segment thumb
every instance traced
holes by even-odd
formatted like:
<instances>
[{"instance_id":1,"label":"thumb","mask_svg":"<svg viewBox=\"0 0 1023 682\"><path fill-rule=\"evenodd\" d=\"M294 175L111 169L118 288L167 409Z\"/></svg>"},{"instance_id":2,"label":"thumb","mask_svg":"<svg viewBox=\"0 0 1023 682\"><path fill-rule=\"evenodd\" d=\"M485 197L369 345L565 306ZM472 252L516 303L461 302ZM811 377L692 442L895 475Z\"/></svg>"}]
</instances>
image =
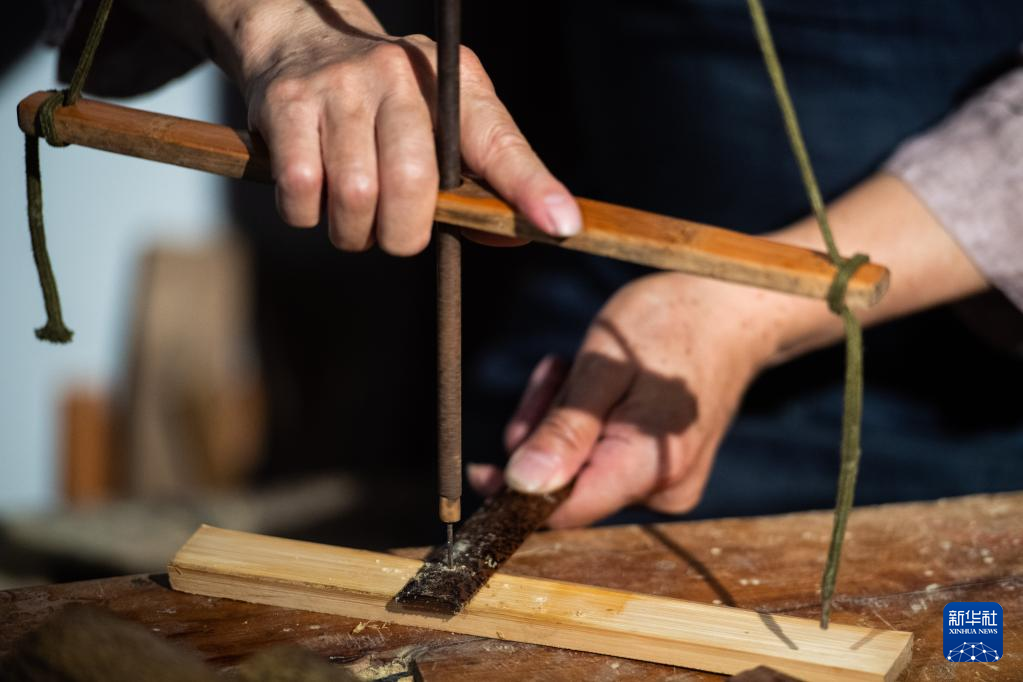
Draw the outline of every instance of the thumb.
<instances>
[{"instance_id":1,"label":"thumb","mask_svg":"<svg viewBox=\"0 0 1023 682\"><path fill-rule=\"evenodd\" d=\"M514 414L507 424L504 434L505 449L509 452L514 452L535 429L555 401L560 399L569 368L568 362L554 354L547 354L534 368Z\"/></svg>"},{"instance_id":2,"label":"thumb","mask_svg":"<svg viewBox=\"0 0 1023 682\"><path fill-rule=\"evenodd\" d=\"M543 232L558 237L569 237L583 230L583 218L578 204L565 185L555 178L535 153L503 104L498 98L492 84L475 56L464 52L462 112L462 153L468 167L480 175L502 196Z\"/></svg>"},{"instance_id":3,"label":"thumb","mask_svg":"<svg viewBox=\"0 0 1023 682\"><path fill-rule=\"evenodd\" d=\"M602 430L606 416L625 393L631 381L633 370L628 364L599 353L584 350L577 358L559 396L532 433L513 453L504 475L509 487L527 493L546 493L563 487L573 478L589 457Z\"/></svg>"}]
</instances>

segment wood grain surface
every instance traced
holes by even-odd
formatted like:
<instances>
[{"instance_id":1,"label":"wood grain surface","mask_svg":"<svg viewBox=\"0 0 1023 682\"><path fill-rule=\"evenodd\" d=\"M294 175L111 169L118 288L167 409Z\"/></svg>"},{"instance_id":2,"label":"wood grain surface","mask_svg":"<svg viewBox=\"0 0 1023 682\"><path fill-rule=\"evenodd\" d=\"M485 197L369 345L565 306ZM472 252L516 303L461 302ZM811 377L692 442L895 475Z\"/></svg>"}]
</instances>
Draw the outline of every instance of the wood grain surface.
<instances>
[{"instance_id":1,"label":"wood grain surface","mask_svg":"<svg viewBox=\"0 0 1023 682\"><path fill-rule=\"evenodd\" d=\"M963 497L939 502L863 507L852 514L833 621L866 627L914 632L913 658L903 680L1017 681L1023 676L1023 493ZM107 608L199 653L220 667L231 667L243 656L283 643L293 643L373 677L395 679L400 670L414 671L424 680L611 680L700 681L721 679L720 675L631 660L363 620L177 593L170 589L165 575L126 577L0 592L0 655L9 650L14 640L69 603L88 603ZM709 603L719 602L768 614L816 618L819 614L818 584L830 531L830 511L788 515L538 533L503 567L504 573L572 581ZM951 664L942 657L942 608L948 601L998 601L1005 609L1005 658L994 664ZM403 550L402 556L422 557L426 550Z\"/></svg>"},{"instance_id":2,"label":"wood grain surface","mask_svg":"<svg viewBox=\"0 0 1023 682\"><path fill-rule=\"evenodd\" d=\"M440 616L404 609L393 598L422 566L420 560L202 526L177 553L168 569L173 588L190 593L355 617L368 620L611 655L732 675L763 664L810 682L853 680L894 681L907 664L913 635L904 632L836 624L823 631L815 620L763 614L748 610L566 582L496 573L459 613ZM472 569L455 563L453 573Z\"/></svg>"},{"instance_id":3,"label":"wood grain surface","mask_svg":"<svg viewBox=\"0 0 1023 682\"><path fill-rule=\"evenodd\" d=\"M439 193L436 214L437 221L500 236L521 238L661 269L673 270L810 297L825 298L836 270L824 254L712 226L587 199L579 198L585 228L577 237L553 238L538 230L493 193L467 178L461 188ZM272 180L266 147L256 136L227 127L83 99L75 105L58 109L54 118L56 131L64 142L215 173L223 176L268 182ZM869 263L859 268L848 284L847 301L850 306L862 308L875 304L886 292L890 275L883 266ZM50 94L40 91L25 98L18 106L19 124L24 131L35 135L37 111Z\"/></svg>"}]
</instances>

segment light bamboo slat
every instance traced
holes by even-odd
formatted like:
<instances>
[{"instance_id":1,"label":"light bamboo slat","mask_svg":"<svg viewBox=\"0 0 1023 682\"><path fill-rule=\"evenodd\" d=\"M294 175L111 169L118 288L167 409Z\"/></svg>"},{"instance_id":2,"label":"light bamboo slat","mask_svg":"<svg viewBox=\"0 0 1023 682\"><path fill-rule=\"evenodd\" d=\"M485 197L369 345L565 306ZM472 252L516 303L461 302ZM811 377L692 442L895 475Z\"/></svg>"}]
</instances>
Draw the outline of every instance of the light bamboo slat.
<instances>
[{"instance_id":1,"label":"light bamboo slat","mask_svg":"<svg viewBox=\"0 0 1023 682\"><path fill-rule=\"evenodd\" d=\"M808 681L894 680L910 661L912 634L836 624L825 631L815 621L564 582L496 574L461 614L446 619L397 610L390 600L417 570L422 562L391 555L275 538L202 526L178 552L169 566L171 586L184 592L474 635L578 650L729 674L764 665Z\"/></svg>"}]
</instances>

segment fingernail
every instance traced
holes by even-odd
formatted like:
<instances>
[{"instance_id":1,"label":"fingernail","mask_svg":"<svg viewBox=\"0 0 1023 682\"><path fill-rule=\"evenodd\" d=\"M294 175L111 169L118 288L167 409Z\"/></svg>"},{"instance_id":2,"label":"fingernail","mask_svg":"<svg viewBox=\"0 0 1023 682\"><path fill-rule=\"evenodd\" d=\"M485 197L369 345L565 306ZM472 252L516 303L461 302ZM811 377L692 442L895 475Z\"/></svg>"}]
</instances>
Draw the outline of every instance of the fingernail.
<instances>
[{"instance_id":1,"label":"fingernail","mask_svg":"<svg viewBox=\"0 0 1023 682\"><path fill-rule=\"evenodd\" d=\"M560 459L548 453L532 450L526 450L520 449L515 452L511 458L505 473L506 482L513 488L525 493L545 492L559 469Z\"/></svg>"},{"instance_id":2,"label":"fingernail","mask_svg":"<svg viewBox=\"0 0 1023 682\"><path fill-rule=\"evenodd\" d=\"M547 209L548 225L557 236L568 237L578 234L582 228L582 218L577 204L571 197L565 194L559 193L549 195L544 198L544 203Z\"/></svg>"}]
</instances>

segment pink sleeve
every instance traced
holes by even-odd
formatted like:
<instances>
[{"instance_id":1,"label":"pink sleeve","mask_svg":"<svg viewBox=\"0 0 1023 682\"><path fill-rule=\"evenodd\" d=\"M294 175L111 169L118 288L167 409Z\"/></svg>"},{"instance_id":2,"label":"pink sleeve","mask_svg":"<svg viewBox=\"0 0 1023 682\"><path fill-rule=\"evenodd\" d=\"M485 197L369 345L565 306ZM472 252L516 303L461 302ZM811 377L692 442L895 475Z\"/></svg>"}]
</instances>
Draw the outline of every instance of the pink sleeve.
<instances>
[{"instance_id":1,"label":"pink sleeve","mask_svg":"<svg viewBox=\"0 0 1023 682\"><path fill-rule=\"evenodd\" d=\"M1002 291L1018 308L1023 309L1023 67L1018 67L990 85L936 127L902 144L885 165L885 170L906 182L923 201L991 284Z\"/></svg>"}]
</instances>

